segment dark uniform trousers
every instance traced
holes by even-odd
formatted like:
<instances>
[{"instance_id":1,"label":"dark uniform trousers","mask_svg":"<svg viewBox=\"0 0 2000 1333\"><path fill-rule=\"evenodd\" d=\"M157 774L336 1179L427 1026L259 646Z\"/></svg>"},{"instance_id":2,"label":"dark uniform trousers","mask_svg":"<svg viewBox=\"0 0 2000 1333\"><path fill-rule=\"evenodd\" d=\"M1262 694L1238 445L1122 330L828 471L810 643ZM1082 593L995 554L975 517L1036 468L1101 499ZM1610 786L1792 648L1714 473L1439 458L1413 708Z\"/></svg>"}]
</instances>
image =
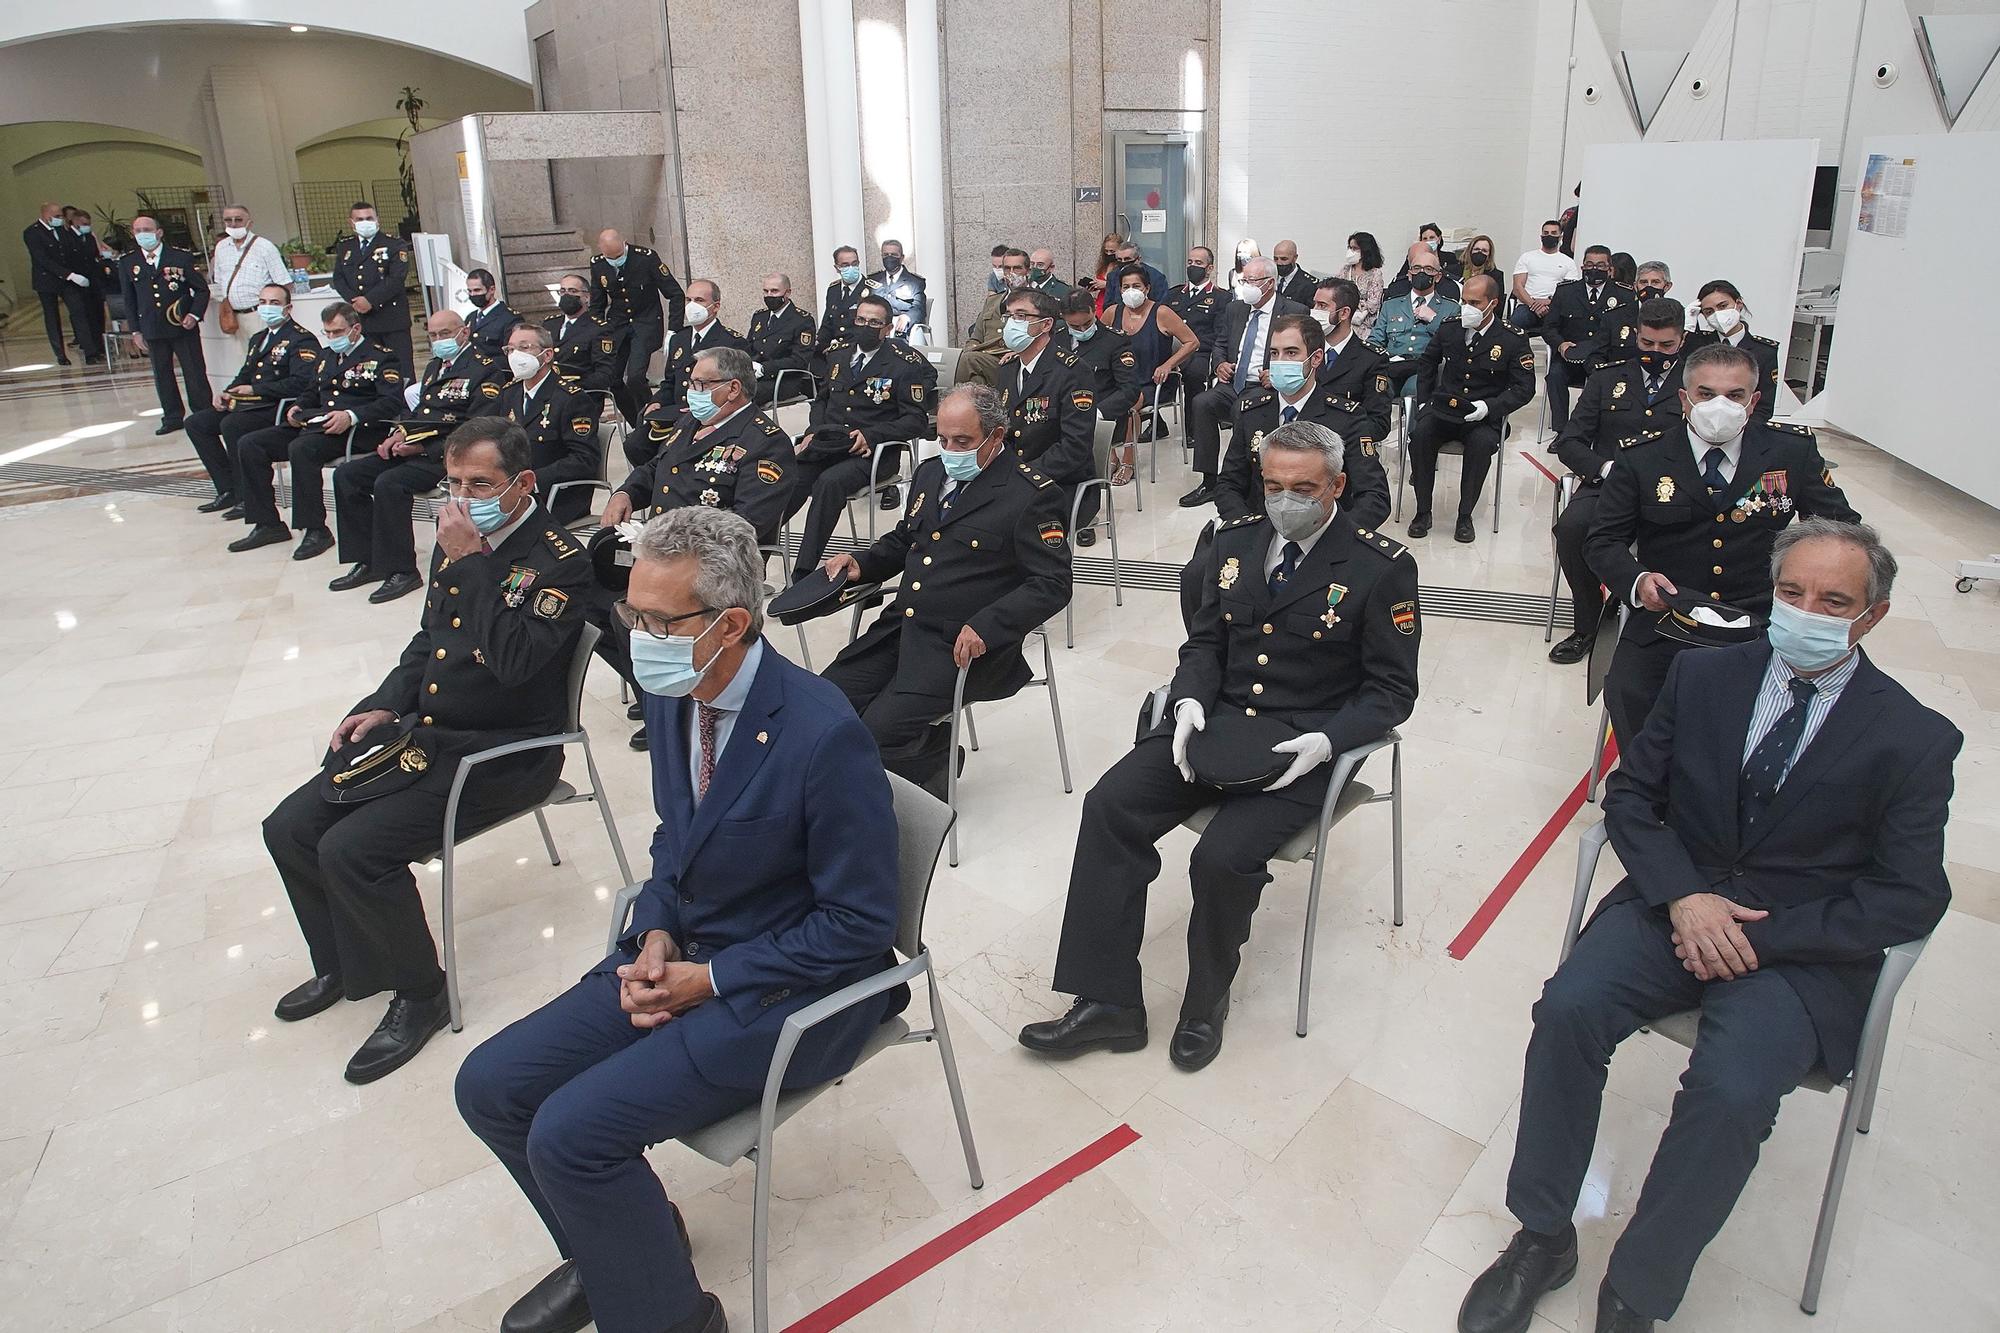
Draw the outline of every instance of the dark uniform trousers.
<instances>
[{"instance_id":1,"label":"dark uniform trousers","mask_svg":"<svg viewBox=\"0 0 2000 1333\"><path fill-rule=\"evenodd\" d=\"M1605 704L1615 734L1622 748L1638 736L1658 699L1676 654L1694 646L1658 633L1637 637L1629 633L1621 636L1603 688ZM1630 589L1613 589L1610 595L1628 600ZM1656 620L1655 613L1635 609L1630 614Z\"/></svg>"},{"instance_id":2,"label":"dark uniform trousers","mask_svg":"<svg viewBox=\"0 0 2000 1333\"><path fill-rule=\"evenodd\" d=\"M444 979L410 865L439 851L454 760L414 786L356 804L334 804L319 795L317 775L284 799L263 822L264 837L310 950L315 975L342 976L346 997L356 1001L390 988L422 997L435 994ZM552 789L563 763L558 751L535 751L480 765L462 790L459 808L460 837L532 806ZM481 739L451 747L455 756L487 748ZM518 737L495 733L493 744Z\"/></svg>"},{"instance_id":3,"label":"dark uniform trousers","mask_svg":"<svg viewBox=\"0 0 2000 1333\"><path fill-rule=\"evenodd\" d=\"M1634 1310L1657 1320L1673 1317L1700 1252L1723 1226L1754 1168L1781 1101L1820 1061L1820 1042L1808 1011L1780 968L1766 968L1729 981L1703 983L1686 971L1675 955L1668 916L1635 897L1609 906L1593 920L1535 1004L1507 1203L1522 1224L1541 1233L1559 1232L1570 1224L1593 1151L1608 1063L1616 1046L1639 1028L1672 1013L1701 1008L1697 1042L1634 1212L1610 1255L1608 1282Z\"/></svg>"},{"instance_id":4,"label":"dark uniform trousers","mask_svg":"<svg viewBox=\"0 0 2000 1333\"><path fill-rule=\"evenodd\" d=\"M91 334L100 327L90 315L90 303L95 300L102 304L95 292L64 280L57 291L38 292L46 333L55 356L60 359L67 355L63 341L60 310L67 309L76 345L89 357L103 356L104 350L101 331L97 331L94 342Z\"/></svg>"},{"instance_id":5,"label":"dark uniform trousers","mask_svg":"<svg viewBox=\"0 0 2000 1333\"><path fill-rule=\"evenodd\" d=\"M327 434L315 426L302 429L280 423L242 435L235 452L235 470L242 486L238 493L245 506L245 521L252 524L276 524L282 521L277 508L273 468L279 462L290 462L291 527L301 532L326 526L327 518L322 473L328 465L340 461L347 446L347 433ZM393 422L362 423L353 441L356 455L371 450L389 435Z\"/></svg>"},{"instance_id":6,"label":"dark uniform trousers","mask_svg":"<svg viewBox=\"0 0 2000 1333\"><path fill-rule=\"evenodd\" d=\"M1468 519L1474 511L1494 456L1502 441L1504 415L1491 411L1482 421L1470 423L1441 415L1436 409L1426 404L1417 411L1409 433L1410 466L1417 514L1430 514L1440 445L1457 441L1463 448L1458 514Z\"/></svg>"},{"instance_id":7,"label":"dark uniform trousers","mask_svg":"<svg viewBox=\"0 0 2000 1333\"><path fill-rule=\"evenodd\" d=\"M901 658L899 637L892 635L863 650L844 655L821 674L841 690L875 739L887 770L944 798L946 771L950 763L951 698L893 688ZM1018 692L1028 671L1018 645L977 659L967 678L965 703L988 702L1007 698Z\"/></svg>"},{"instance_id":8,"label":"dark uniform trousers","mask_svg":"<svg viewBox=\"0 0 2000 1333\"><path fill-rule=\"evenodd\" d=\"M788 523L803 507L807 510L794 563L794 581L815 569L823 558L827 544L853 496L867 486L875 463L875 455L834 454L817 442L795 460L795 478L786 516ZM900 465L895 455L903 446L889 443L892 455L880 464L886 476ZM844 438L844 432L831 432Z\"/></svg>"},{"instance_id":9,"label":"dark uniform trousers","mask_svg":"<svg viewBox=\"0 0 2000 1333\"><path fill-rule=\"evenodd\" d=\"M241 440L254 431L267 429L277 424L276 402L265 406L246 406L221 412L210 406L190 414L185 420L184 429L218 495L242 493L235 466L235 455Z\"/></svg>"},{"instance_id":10,"label":"dark uniform trousers","mask_svg":"<svg viewBox=\"0 0 2000 1333\"><path fill-rule=\"evenodd\" d=\"M333 471L339 553L342 562L365 564L375 574L415 573L417 568L412 515L417 497L433 492L446 475L443 458L430 455L385 459L372 453L342 461Z\"/></svg>"},{"instance_id":11,"label":"dark uniform trousers","mask_svg":"<svg viewBox=\"0 0 2000 1333\"><path fill-rule=\"evenodd\" d=\"M1605 600L1598 576L1591 570L1585 555L1586 540L1598 506L1600 486L1586 483L1575 493L1555 524L1555 547L1558 560L1571 595L1573 610L1573 631L1587 634L1602 616Z\"/></svg>"},{"instance_id":12,"label":"dark uniform trousers","mask_svg":"<svg viewBox=\"0 0 2000 1333\"><path fill-rule=\"evenodd\" d=\"M1589 357L1579 361L1571 361L1560 355L1552 344L1544 384L1549 410L1550 428L1558 434L1567 426L1572 409L1570 390L1584 387L1590 371Z\"/></svg>"},{"instance_id":13,"label":"dark uniform trousers","mask_svg":"<svg viewBox=\"0 0 2000 1333\"><path fill-rule=\"evenodd\" d=\"M184 423L187 402L199 405L212 402L214 392L210 385L198 331L186 331L170 336L146 338L146 347L152 370L157 396L163 412L163 423ZM180 383L185 386L186 401L175 381L175 363L179 365Z\"/></svg>"}]
</instances>

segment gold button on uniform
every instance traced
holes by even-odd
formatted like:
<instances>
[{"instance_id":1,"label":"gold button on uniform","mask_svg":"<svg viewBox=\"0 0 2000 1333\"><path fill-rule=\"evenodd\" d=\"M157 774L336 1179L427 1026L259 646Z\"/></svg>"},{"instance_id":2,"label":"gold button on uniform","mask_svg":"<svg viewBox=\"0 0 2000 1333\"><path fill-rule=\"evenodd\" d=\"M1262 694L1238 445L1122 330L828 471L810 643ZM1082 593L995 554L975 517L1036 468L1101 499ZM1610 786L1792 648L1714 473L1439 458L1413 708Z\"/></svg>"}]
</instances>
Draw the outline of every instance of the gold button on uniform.
<instances>
[{"instance_id":1,"label":"gold button on uniform","mask_svg":"<svg viewBox=\"0 0 2000 1333\"><path fill-rule=\"evenodd\" d=\"M429 694L434 695L438 694L438 685L433 682L426 687Z\"/></svg>"},{"instance_id":2,"label":"gold button on uniform","mask_svg":"<svg viewBox=\"0 0 2000 1333\"><path fill-rule=\"evenodd\" d=\"M1227 622L1233 621L1233 614L1225 611L1223 619Z\"/></svg>"},{"instance_id":3,"label":"gold button on uniform","mask_svg":"<svg viewBox=\"0 0 2000 1333\"><path fill-rule=\"evenodd\" d=\"M924 556L922 562L926 566L933 564L933 558L928 556Z\"/></svg>"},{"instance_id":4,"label":"gold button on uniform","mask_svg":"<svg viewBox=\"0 0 2000 1333\"><path fill-rule=\"evenodd\" d=\"M448 588L449 595L455 596L459 594L459 588L455 586Z\"/></svg>"},{"instance_id":5,"label":"gold button on uniform","mask_svg":"<svg viewBox=\"0 0 2000 1333\"><path fill-rule=\"evenodd\" d=\"M1714 566L1712 569L1712 573L1719 575L1723 573L1723 567L1719 566Z\"/></svg>"},{"instance_id":6,"label":"gold button on uniform","mask_svg":"<svg viewBox=\"0 0 2000 1333\"><path fill-rule=\"evenodd\" d=\"M1261 695L1264 691L1264 687L1262 683L1253 683L1252 688L1253 695Z\"/></svg>"},{"instance_id":7,"label":"gold button on uniform","mask_svg":"<svg viewBox=\"0 0 2000 1333\"><path fill-rule=\"evenodd\" d=\"M1246 707L1245 712L1246 716L1257 716L1257 710L1253 707Z\"/></svg>"},{"instance_id":8,"label":"gold button on uniform","mask_svg":"<svg viewBox=\"0 0 2000 1333\"><path fill-rule=\"evenodd\" d=\"M1714 520L1718 523L1721 523L1725 521L1725 514L1717 514Z\"/></svg>"},{"instance_id":9,"label":"gold button on uniform","mask_svg":"<svg viewBox=\"0 0 2000 1333\"><path fill-rule=\"evenodd\" d=\"M422 718L423 725L433 725L434 721L433 717L427 715Z\"/></svg>"},{"instance_id":10,"label":"gold button on uniform","mask_svg":"<svg viewBox=\"0 0 2000 1333\"><path fill-rule=\"evenodd\" d=\"M904 612L906 618L913 617L914 615L914 608L906 608Z\"/></svg>"},{"instance_id":11,"label":"gold button on uniform","mask_svg":"<svg viewBox=\"0 0 2000 1333\"><path fill-rule=\"evenodd\" d=\"M1716 601L1720 601L1720 596L1719 592L1711 592L1710 595L1711 600Z\"/></svg>"},{"instance_id":12,"label":"gold button on uniform","mask_svg":"<svg viewBox=\"0 0 2000 1333\"><path fill-rule=\"evenodd\" d=\"M1723 541L1720 539L1713 539L1712 544L1713 548L1717 549L1721 549L1723 545Z\"/></svg>"},{"instance_id":13,"label":"gold button on uniform","mask_svg":"<svg viewBox=\"0 0 2000 1333\"><path fill-rule=\"evenodd\" d=\"M435 657L440 660L446 657L446 650L442 648L438 648L435 652Z\"/></svg>"},{"instance_id":14,"label":"gold button on uniform","mask_svg":"<svg viewBox=\"0 0 2000 1333\"><path fill-rule=\"evenodd\" d=\"M1259 654L1256 660L1259 665L1267 665L1269 660L1268 656L1264 654Z\"/></svg>"},{"instance_id":15,"label":"gold button on uniform","mask_svg":"<svg viewBox=\"0 0 2000 1333\"><path fill-rule=\"evenodd\" d=\"M934 531L931 535L931 539L933 542L941 540L941 532Z\"/></svg>"},{"instance_id":16,"label":"gold button on uniform","mask_svg":"<svg viewBox=\"0 0 2000 1333\"><path fill-rule=\"evenodd\" d=\"M913 581L911 585L911 591L920 591L922 586L921 581Z\"/></svg>"},{"instance_id":17,"label":"gold button on uniform","mask_svg":"<svg viewBox=\"0 0 2000 1333\"><path fill-rule=\"evenodd\" d=\"M1266 623L1261 626L1261 632L1268 635L1274 632L1273 625Z\"/></svg>"},{"instance_id":18,"label":"gold button on uniform","mask_svg":"<svg viewBox=\"0 0 2000 1333\"><path fill-rule=\"evenodd\" d=\"M455 616L451 621L451 626L458 629L461 625L461 619Z\"/></svg>"}]
</instances>

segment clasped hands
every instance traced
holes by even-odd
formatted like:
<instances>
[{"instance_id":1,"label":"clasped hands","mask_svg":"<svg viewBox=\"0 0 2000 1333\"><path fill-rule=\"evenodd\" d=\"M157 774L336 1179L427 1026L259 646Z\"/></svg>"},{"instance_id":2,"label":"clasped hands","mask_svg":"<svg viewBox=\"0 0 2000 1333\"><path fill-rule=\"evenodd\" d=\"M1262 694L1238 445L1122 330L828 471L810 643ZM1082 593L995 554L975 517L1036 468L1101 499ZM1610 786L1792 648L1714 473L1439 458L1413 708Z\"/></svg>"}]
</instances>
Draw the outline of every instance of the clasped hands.
<instances>
[{"instance_id":1,"label":"clasped hands","mask_svg":"<svg viewBox=\"0 0 2000 1333\"><path fill-rule=\"evenodd\" d=\"M1671 901L1669 909L1675 953L1685 969L1701 981L1724 981L1742 977L1760 966L1740 923L1764 920L1769 911L1747 908L1713 892L1697 892Z\"/></svg>"},{"instance_id":2,"label":"clasped hands","mask_svg":"<svg viewBox=\"0 0 2000 1333\"><path fill-rule=\"evenodd\" d=\"M657 1028L715 996L707 965L684 962L679 948L667 931L651 930L642 937L639 951L634 961L615 969L620 980L620 1006L635 1027L644 1029Z\"/></svg>"},{"instance_id":3,"label":"clasped hands","mask_svg":"<svg viewBox=\"0 0 2000 1333\"><path fill-rule=\"evenodd\" d=\"M1293 755L1291 764L1280 777L1262 790L1268 792L1285 788L1333 756L1330 739L1321 732L1308 732L1274 745L1271 752ZM1196 780L1187 758L1188 743L1194 732L1205 730L1206 720L1204 707L1194 699L1183 699L1176 702L1174 710L1175 724L1172 746L1173 762L1185 781L1192 782Z\"/></svg>"}]
</instances>

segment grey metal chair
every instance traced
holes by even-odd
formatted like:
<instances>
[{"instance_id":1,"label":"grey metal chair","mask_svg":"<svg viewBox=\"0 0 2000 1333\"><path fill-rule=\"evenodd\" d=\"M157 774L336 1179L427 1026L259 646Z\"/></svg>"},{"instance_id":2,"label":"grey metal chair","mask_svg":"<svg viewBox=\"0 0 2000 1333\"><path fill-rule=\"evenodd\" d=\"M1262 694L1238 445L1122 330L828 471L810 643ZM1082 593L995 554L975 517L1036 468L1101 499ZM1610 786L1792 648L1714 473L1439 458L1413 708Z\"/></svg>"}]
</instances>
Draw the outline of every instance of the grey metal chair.
<instances>
[{"instance_id":1,"label":"grey metal chair","mask_svg":"<svg viewBox=\"0 0 2000 1333\"><path fill-rule=\"evenodd\" d=\"M1098 517L1086 526L1091 529L1103 529L1106 533L1110 552L1115 604L1122 607L1122 571L1119 554L1115 507L1115 490L1109 479L1113 423L1099 420L1096 425L1093 443L1094 475L1077 486L1072 501L1070 521L1070 538L1073 558L1079 548L1075 544L1079 529L1079 516L1086 497L1094 490L1100 491L1102 501ZM1072 602L1064 607L1066 647L1074 649L1074 615Z\"/></svg>"},{"instance_id":2,"label":"grey metal chair","mask_svg":"<svg viewBox=\"0 0 2000 1333\"><path fill-rule=\"evenodd\" d=\"M1562 572L1559 555L1555 552L1553 540L1554 525L1558 523L1562 514L1581 487L1581 479L1574 474L1566 473L1559 479L1554 495L1552 521L1552 564L1551 587L1544 643L1552 642L1557 612L1557 600L1561 587ZM1579 625L1572 629L1582 629Z\"/></svg>"},{"instance_id":3,"label":"grey metal chair","mask_svg":"<svg viewBox=\"0 0 2000 1333\"><path fill-rule=\"evenodd\" d=\"M870 457L870 478L866 487L850 495L844 510L851 540L858 544L860 540L851 506L855 500L862 500L866 509L869 544L876 539L878 506L875 501L880 494L895 487L909 485L913 479L915 469L916 441L885 441L876 445ZM898 460L885 476L884 460L895 453Z\"/></svg>"},{"instance_id":4,"label":"grey metal chair","mask_svg":"<svg viewBox=\"0 0 2000 1333\"><path fill-rule=\"evenodd\" d=\"M917 348L937 371L938 395L940 396L955 386L957 369L962 350L958 347L929 344Z\"/></svg>"},{"instance_id":5,"label":"grey metal chair","mask_svg":"<svg viewBox=\"0 0 2000 1333\"><path fill-rule=\"evenodd\" d=\"M1502 436L1496 450L1489 480L1491 487L1491 531L1497 535L1499 529L1505 459L1512 428L1510 419L1502 418ZM1408 475L1409 422L1414 410L1411 397L1405 397L1398 449L1405 455L1400 462L1394 497L1396 518L1400 519L1404 486ZM1440 456L1451 455L1463 456L1463 445L1455 440L1439 443L1438 450Z\"/></svg>"},{"instance_id":6,"label":"grey metal chair","mask_svg":"<svg viewBox=\"0 0 2000 1333\"><path fill-rule=\"evenodd\" d=\"M1403 834L1400 734L1393 729L1377 740L1348 750L1332 757L1333 771L1319 817L1280 846L1270 859L1285 863L1312 862L1302 949L1296 1028L1298 1037L1307 1036L1314 949L1324 865L1320 852L1332 828L1353 811L1365 805L1387 802L1392 806L1392 925L1404 925ZM1391 782L1388 790L1380 791L1353 778L1363 760L1384 747L1391 751ZM1200 834L1220 809L1219 803L1199 809L1182 821L1182 826ZM1169 686L1163 685L1152 691L1150 716L1153 727L1164 721Z\"/></svg>"},{"instance_id":7,"label":"grey metal chair","mask_svg":"<svg viewBox=\"0 0 2000 1333\"><path fill-rule=\"evenodd\" d=\"M818 396L818 378L806 370L798 367L778 370L773 377L773 394L770 409L774 413L780 407L786 405L783 388L788 377L802 378L808 387L803 401L810 401Z\"/></svg>"},{"instance_id":8,"label":"grey metal chair","mask_svg":"<svg viewBox=\"0 0 2000 1333\"><path fill-rule=\"evenodd\" d=\"M960 667L955 681L950 743L947 761L947 805L955 818L949 833L950 863L955 868L959 863L956 829L956 803L958 780L957 752L962 728L971 750L976 752L979 746L969 706L964 697L969 667ZM1074 793L1056 683L1053 672L1053 659L1045 627L1030 631L1028 637L1040 637L1044 667L1043 675L1026 683L1022 688L1047 687L1065 794Z\"/></svg>"},{"instance_id":9,"label":"grey metal chair","mask_svg":"<svg viewBox=\"0 0 2000 1333\"><path fill-rule=\"evenodd\" d=\"M633 878L594 759L589 739L580 719L584 681L600 631L593 625L584 623L568 677L566 731L507 743L461 758L450 788L444 821L444 841L439 855L442 863L441 914L443 954L452 1030L461 1031L463 1024L456 963L454 903L456 848L461 844L532 813L535 818L553 867L562 864L544 813L548 807L594 802L599 812L624 883ZM534 806L471 830L458 831L458 810L464 785L478 764L539 748L565 747L572 744L581 745L590 781L588 790L580 790L565 780L558 780L553 789Z\"/></svg>"},{"instance_id":10,"label":"grey metal chair","mask_svg":"<svg viewBox=\"0 0 2000 1333\"><path fill-rule=\"evenodd\" d=\"M630 429L621 411L610 410L611 421L605 439L607 457L610 445L622 443L629 433ZM612 409L614 405L610 389L587 390L589 395L598 400L598 421L601 428L604 424L604 418L608 409Z\"/></svg>"},{"instance_id":11,"label":"grey metal chair","mask_svg":"<svg viewBox=\"0 0 2000 1333\"><path fill-rule=\"evenodd\" d=\"M914 785L889 774L898 828L898 875L901 907L895 947L905 960L790 1015L784 1022L759 1102L678 1141L724 1168L748 1158L755 1163L751 1269L755 1331L768 1333L769 1216L775 1130L835 1084L786 1090L783 1079L800 1040L815 1025L887 990L923 977L929 995L930 1027L913 1030L902 1016L889 1019L869 1038L853 1065L854 1070L891 1046L936 1041L972 1188L983 1189L983 1181L931 954L923 940L924 918L939 851L956 818L950 809ZM628 884L616 897L608 947L613 947L644 884Z\"/></svg>"},{"instance_id":12,"label":"grey metal chair","mask_svg":"<svg viewBox=\"0 0 2000 1333\"><path fill-rule=\"evenodd\" d=\"M1863 1022L1854 1072L1838 1083L1821 1070L1814 1070L1800 1086L1824 1093L1845 1089L1846 1099L1823 1192L1799 1306L1804 1313L1815 1315L1855 1136L1869 1133L1897 993L1918 960L1929 936L1889 947ZM1562 944L1561 960L1566 962L1580 933L1598 860L1609 838L1608 825L1602 820L1585 831L1580 843L1573 897ZM1691 1050L1696 1042L1701 1010L1697 1009L1673 1014L1649 1024L1647 1028Z\"/></svg>"},{"instance_id":13,"label":"grey metal chair","mask_svg":"<svg viewBox=\"0 0 2000 1333\"><path fill-rule=\"evenodd\" d=\"M770 569L772 560L776 558L780 578L784 576L786 546L789 539L788 535L778 543L759 543L759 549L767 574ZM801 654L800 663L808 672L814 670L807 636L803 621L795 626ZM782 585L775 586L766 580L764 590L767 601L782 590Z\"/></svg>"}]
</instances>

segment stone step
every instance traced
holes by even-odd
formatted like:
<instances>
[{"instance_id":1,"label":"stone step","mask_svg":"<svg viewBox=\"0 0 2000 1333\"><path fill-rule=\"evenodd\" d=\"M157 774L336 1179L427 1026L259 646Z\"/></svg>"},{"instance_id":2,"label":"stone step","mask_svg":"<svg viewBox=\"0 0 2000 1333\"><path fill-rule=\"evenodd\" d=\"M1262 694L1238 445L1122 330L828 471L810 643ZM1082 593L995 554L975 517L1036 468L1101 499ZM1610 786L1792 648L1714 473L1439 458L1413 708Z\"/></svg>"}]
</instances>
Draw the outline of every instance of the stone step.
<instances>
[{"instance_id":1,"label":"stone step","mask_svg":"<svg viewBox=\"0 0 2000 1333\"><path fill-rule=\"evenodd\" d=\"M505 257L543 255L583 256L587 251L582 239L576 232L553 233L501 234L501 252Z\"/></svg>"}]
</instances>

